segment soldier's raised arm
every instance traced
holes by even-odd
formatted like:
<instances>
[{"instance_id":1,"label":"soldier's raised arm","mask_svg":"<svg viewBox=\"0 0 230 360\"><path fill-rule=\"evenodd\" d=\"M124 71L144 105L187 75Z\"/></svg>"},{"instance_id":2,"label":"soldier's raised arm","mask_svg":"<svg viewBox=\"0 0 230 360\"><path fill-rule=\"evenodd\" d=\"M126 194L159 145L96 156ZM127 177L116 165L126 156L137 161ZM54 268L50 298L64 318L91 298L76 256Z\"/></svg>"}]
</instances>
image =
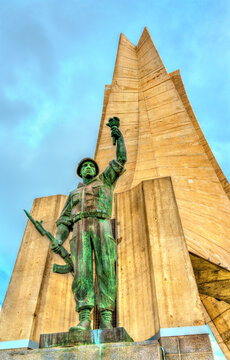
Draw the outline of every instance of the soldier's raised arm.
<instances>
[{"instance_id":1,"label":"soldier's raised arm","mask_svg":"<svg viewBox=\"0 0 230 360\"><path fill-rule=\"evenodd\" d=\"M124 139L122 134L118 127L112 127L111 132L111 136L117 140L116 156L116 160L121 164L123 165L126 163L127 159L126 149Z\"/></svg>"},{"instance_id":2,"label":"soldier's raised arm","mask_svg":"<svg viewBox=\"0 0 230 360\"><path fill-rule=\"evenodd\" d=\"M119 129L119 125L120 123L119 118L115 117L112 118L108 120L110 121L106 124L111 128L111 135L113 139L113 145L117 144L116 151L116 160L112 160L109 164L109 165L105 170L100 176L104 178L107 183L107 184L115 186L115 184L118 178L125 170L124 166L127 160L127 157L125 144L123 136L120 130Z\"/></svg>"},{"instance_id":3,"label":"soldier's raised arm","mask_svg":"<svg viewBox=\"0 0 230 360\"><path fill-rule=\"evenodd\" d=\"M120 123L120 119L117 117L112 117L114 118L110 118L107 124L105 124L111 128L111 135L113 139L113 145L116 145L117 142L116 155L116 160L122 165L124 165L126 163L127 159L126 149L124 139L122 134L120 130L119 129Z\"/></svg>"}]
</instances>

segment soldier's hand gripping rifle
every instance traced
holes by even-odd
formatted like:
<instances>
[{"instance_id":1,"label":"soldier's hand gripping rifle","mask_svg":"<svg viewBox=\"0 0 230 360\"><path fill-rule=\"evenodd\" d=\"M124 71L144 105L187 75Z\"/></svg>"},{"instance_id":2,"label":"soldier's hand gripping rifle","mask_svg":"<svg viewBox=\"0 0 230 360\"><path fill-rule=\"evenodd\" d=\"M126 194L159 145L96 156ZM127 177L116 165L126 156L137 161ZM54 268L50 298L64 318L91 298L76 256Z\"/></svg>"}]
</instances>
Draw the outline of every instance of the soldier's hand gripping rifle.
<instances>
[{"instance_id":1,"label":"soldier's hand gripping rifle","mask_svg":"<svg viewBox=\"0 0 230 360\"><path fill-rule=\"evenodd\" d=\"M50 240L51 244L51 249L52 251L52 246L55 247L59 246L58 247L59 252L58 253L66 263L66 265L60 265L54 264L53 267L53 272L58 273L62 273L62 274L70 272L73 274L73 270L74 270L72 261L70 255L66 249L62 246L58 244L57 240L50 232L46 231L42 225L42 220L40 221L34 220L32 216L25 210L24 211L25 213L29 219L42 236L45 236Z\"/></svg>"}]
</instances>

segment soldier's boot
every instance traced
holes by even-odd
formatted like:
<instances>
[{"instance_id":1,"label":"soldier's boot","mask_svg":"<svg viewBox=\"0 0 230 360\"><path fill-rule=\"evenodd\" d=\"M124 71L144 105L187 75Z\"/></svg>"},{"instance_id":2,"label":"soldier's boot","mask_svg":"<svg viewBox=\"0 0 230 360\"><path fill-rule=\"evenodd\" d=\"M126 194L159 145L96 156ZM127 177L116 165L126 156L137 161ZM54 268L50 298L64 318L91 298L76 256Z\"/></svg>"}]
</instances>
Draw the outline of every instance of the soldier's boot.
<instances>
[{"instance_id":1,"label":"soldier's boot","mask_svg":"<svg viewBox=\"0 0 230 360\"><path fill-rule=\"evenodd\" d=\"M101 312L100 323L100 329L111 329L113 328L112 323L112 311L108 310L104 310Z\"/></svg>"},{"instance_id":2,"label":"soldier's boot","mask_svg":"<svg viewBox=\"0 0 230 360\"><path fill-rule=\"evenodd\" d=\"M91 309L90 308L86 308L79 311L79 319L80 321L78 325L70 328L69 331L78 331L91 330L91 322L90 313Z\"/></svg>"}]
</instances>

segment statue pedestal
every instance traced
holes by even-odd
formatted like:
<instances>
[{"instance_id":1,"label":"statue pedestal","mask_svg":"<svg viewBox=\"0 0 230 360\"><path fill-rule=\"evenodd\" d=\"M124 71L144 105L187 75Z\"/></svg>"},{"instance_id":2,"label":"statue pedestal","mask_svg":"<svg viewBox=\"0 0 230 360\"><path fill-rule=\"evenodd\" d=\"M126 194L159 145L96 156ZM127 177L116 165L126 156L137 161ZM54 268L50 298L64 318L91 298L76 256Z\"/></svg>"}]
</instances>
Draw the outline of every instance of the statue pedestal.
<instances>
[{"instance_id":1,"label":"statue pedestal","mask_svg":"<svg viewBox=\"0 0 230 360\"><path fill-rule=\"evenodd\" d=\"M74 331L58 333L45 334L41 334L39 348L57 347L68 347L80 345L93 344L99 345L105 343L133 342L132 338L131 338L123 327L108 329L101 329L85 331Z\"/></svg>"}]
</instances>

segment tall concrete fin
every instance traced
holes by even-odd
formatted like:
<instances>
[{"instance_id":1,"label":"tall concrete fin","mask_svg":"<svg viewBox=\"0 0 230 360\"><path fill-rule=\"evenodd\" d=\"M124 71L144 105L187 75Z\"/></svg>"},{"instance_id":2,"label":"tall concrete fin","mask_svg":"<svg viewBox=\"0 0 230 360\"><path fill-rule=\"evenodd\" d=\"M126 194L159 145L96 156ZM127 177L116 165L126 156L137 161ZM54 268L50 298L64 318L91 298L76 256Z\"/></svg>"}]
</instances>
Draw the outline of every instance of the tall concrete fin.
<instances>
[{"instance_id":1,"label":"tall concrete fin","mask_svg":"<svg viewBox=\"0 0 230 360\"><path fill-rule=\"evenodd\" d=\"M206 139L200 127L189 100L182 80L179 69L169 74L171 78L172 79L177 90L185 107L194 127L200 139L200 141L206 153L208 158L212 165L221 184L229 199L230 199L230 185L227 179L219 165Z\"/></svg>"},{"instance_id":2,"label":"tall concrete fin","mask_svg":"<svg viewBox=\"0 0 230 360\"><path fill-rule=\"evenodd\" d=\"M95 155L95 159L98 163L101 171L108 166L109 161L115 157L115 147L113 146L109 128L105 125L109 118L117 115L121 121L121 130L125 137L128 156L128 162L126 167L127 171L122 177L117 185L116 190L118 192L130 187L133 177L135 169L137 149L138 131L138 66L135 46L121 33L118 49L116 61L110 93L105 111L105 115L101 123L97 146L97 150Z\"/></svg>"},{"instance_id":3,"label":"tall concrete fin","mask_svg":"<svg viewBox=\"0 0 230 360\"><path fill-rule=\"evenodd\" d=\"M170 169L170 172L173 176L175 191L186 239L190 250L207 259L230 269L230 237L229 233L230 229L230 217L229 184L218 164L205 138L196 118L189 101L179 71L170 74L176 89L186 111L183 116L186 121L180 128L180 134L185 137L181 144L181 150L175 153L176 156L171 158L174 164L174 174ZM162 168L164 174L168 171ZM189 123L186 122L189 118ZM195 229L193 224L196 224Z\"/></svg>"},{"instance_id":4,"label":"tall concrete fin","mask_svg":"<svg viewBox=\"0 0 230 360\"><path fill-rule=\"evenodd\" d=\"M139 104L139 126L138 147L136 167L132 185L133 186L144 180L159 177L155 154L155 148L154 133L152 133L152 127L151 123L154 121L153 116L149 117L148 109L149 105L149 99L152 99L153 105L158 103L159 94L169 87L170 78L148 32L147 28L145 28L136 48L138 61L138 68L139 90L138 96Z\"/></svg>"},{"instance_id":5,"label":"tall concrete fin","mask_svg":"<svg viewBox=\"0 0 230 360\"><path fill-rule=\"evenodd\" d=\"M152 41L147 29L145 29L137 46L137 51L139 75L139 131L136 167L132 187L144 180L151 179L156 177L171 176L173 184L184 231L189 250L217 264L230 268L230 235L230 203L228 197L229 184L208 149L194 118L194 114L189 107L185 92L181 84L180 76L175 77L168 74Z\"/></svg>"},{"instance_id":6,"label":"tall concrete fin","mask_svg":"<svg viewBox=\"0 0 230 360\"><path fill-rule=\"evenodd\" d=\"M180 75L174 73L169 75L146 28L145 28L136 48L121 34L116 63L111 87L99 137L96 158L103 170L114 155L114 149L111 142L109 129L104 125L109 117L117 114L121 119L121 126L127 146L128 154L127 171L118 182L116 191L123 191L133 187L142 181L171 175L186 240L190 251L215 263L230 268L230 235L230 203L227 195L229 191L229 184L209 149L208 145L198 125L186 95Z\"/></svg>"}]
</instances>

